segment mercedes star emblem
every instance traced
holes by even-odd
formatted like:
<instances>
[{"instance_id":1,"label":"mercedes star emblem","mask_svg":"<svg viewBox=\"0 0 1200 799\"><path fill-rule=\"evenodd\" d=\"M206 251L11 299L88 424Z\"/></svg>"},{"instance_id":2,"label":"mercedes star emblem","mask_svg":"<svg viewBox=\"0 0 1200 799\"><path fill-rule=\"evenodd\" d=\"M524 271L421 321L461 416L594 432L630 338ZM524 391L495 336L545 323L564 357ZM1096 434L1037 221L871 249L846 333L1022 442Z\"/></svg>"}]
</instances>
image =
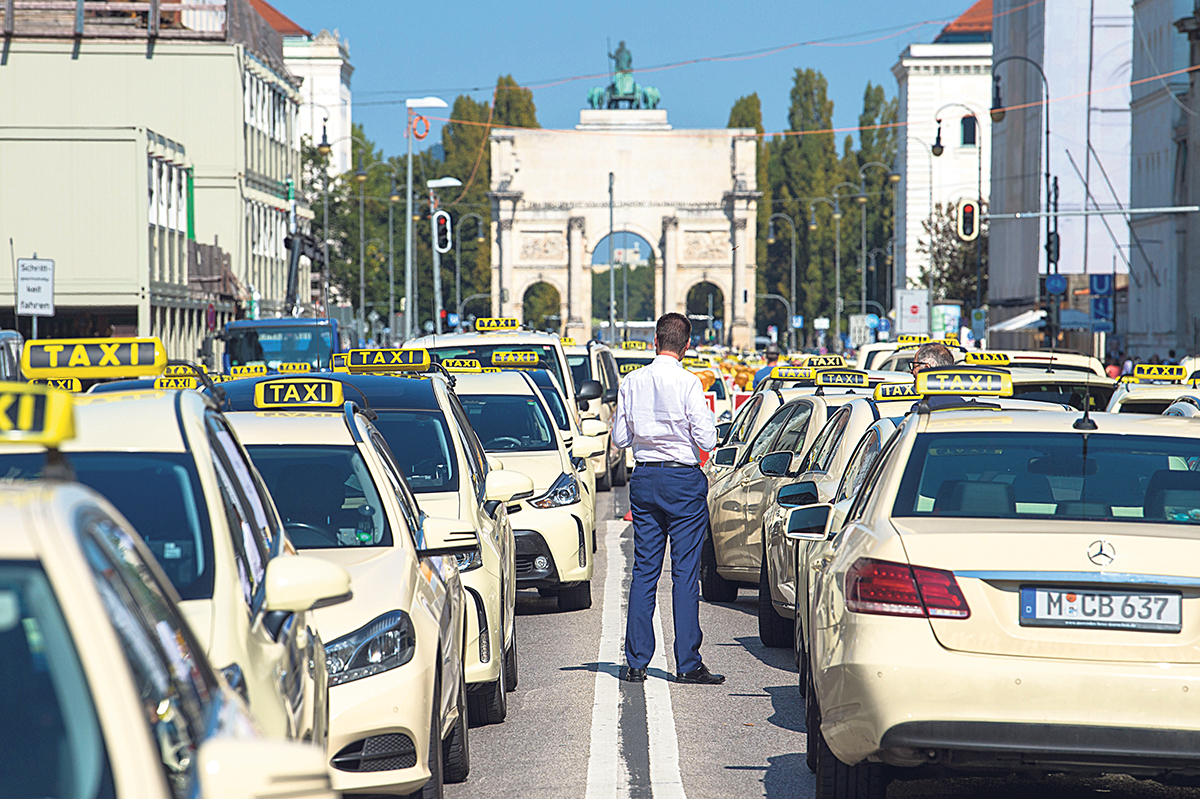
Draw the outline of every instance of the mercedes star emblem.
<instances>
[{"instance_id":1,"label":"mercedes star emblem","mask_svg":"<svg viewBox=\"0 0 1200 799\"><path fill-rule=\"evenodd\" d=\"M1087 552L1088 559L1094 564L1098 566L1105 567L1111 564L1115 558L1115 547L1109 542L1103 539L1092 542L1089 546Z\"/></svg>"}]
</instances>

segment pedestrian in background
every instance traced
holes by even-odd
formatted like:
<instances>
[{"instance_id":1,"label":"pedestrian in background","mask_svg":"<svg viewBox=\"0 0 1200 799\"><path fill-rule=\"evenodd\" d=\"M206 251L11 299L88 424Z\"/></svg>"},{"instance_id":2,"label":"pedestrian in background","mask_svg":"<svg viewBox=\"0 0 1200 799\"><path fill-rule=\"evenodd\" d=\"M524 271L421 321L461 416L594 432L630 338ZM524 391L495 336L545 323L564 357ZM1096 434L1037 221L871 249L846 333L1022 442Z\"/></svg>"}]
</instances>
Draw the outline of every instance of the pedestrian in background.
<instances>
[{"instance_id":1,"label":"pedestrian in background","mask_svg":"<svg viewBox=\"0 0 1200 799\"><path fill-rule=\"evenodd\" d=\"M778 363L781 353L780 349L776 344L771 344L766 347L765 354L767 365L756 372L753 381L751 388L752 390L756 389L761 381L769 376L771 371Z\"/></svg>"},{"instance_id":2,"label":"pedestrian in background","mask_svg":"<svg viewBox=\"0 0 1200 799\"><path fill-rule=\"evenodd\" d=\"M662 572L666 543L670 541L676 682L721 685L725 677L710 673L699 656L702 634L699 623L699 566L701 547L708 529L707 479L699 467L700 452L716 448L716 427L698 378L682 368L681 361L691 339L691 322L679 313L667 313L657 320L655 339L656 356L650 364L629 374L621 383L612 432L614 443L621 448L632 447L636 466L629 482L634 532L634 564L629 596L625 647L626 667L624 680L637 683L646 681L646 669L655 651L653 624L658 580Z\"/></svg>"}]
</instances>

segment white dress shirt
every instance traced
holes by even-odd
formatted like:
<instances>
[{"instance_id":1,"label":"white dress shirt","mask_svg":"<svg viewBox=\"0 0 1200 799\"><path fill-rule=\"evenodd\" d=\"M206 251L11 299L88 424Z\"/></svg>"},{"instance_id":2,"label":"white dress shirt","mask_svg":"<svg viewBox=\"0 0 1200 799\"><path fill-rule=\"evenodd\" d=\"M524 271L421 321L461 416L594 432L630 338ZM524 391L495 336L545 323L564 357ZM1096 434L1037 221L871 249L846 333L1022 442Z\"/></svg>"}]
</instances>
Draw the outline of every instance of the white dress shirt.
<instances>
[{"instance_id":1,"label":"white dress shirt","mask_svg":"<svg viewBox=\"0 0 1200 799\"><path fill-rule=\"evenodd\" d=\"M697 465L701 449L707 452L715 449L717 437L713 416L704 398L704 392L698 377L684 369L678 359L669 355L657 355L651 363L626 375L620 386L612 433L614 442L620 449L632 446L635 462L674 462Z\"/></svg>"}]
</instances>

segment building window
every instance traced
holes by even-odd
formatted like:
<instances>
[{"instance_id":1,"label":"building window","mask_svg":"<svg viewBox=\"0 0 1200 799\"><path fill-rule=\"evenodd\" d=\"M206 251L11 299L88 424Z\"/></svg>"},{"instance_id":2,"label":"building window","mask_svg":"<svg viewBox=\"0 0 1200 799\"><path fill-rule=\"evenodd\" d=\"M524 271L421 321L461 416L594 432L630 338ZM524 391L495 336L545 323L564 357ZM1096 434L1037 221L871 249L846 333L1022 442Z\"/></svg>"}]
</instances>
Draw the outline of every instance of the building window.
<instances>
[{"instance_id":1,"label":"building window","mask_svg":"<svg viewBox=\"0 0 1200 799\"><path fill-rule=\"evenodd\" d=\"M964 146L975 146L977 143L977 127L975 118L972 116L964 116L961 120L961 144Z\"/></svg>"}]
</instances>

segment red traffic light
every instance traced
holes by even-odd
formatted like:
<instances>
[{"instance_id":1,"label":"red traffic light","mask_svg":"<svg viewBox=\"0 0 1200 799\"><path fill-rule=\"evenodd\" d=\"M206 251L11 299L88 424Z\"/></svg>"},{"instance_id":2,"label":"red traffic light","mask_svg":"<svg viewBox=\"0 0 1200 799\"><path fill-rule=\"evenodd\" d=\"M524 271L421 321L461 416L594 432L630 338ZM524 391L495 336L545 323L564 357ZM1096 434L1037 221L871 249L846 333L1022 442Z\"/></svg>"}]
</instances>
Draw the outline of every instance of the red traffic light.
<instances>
[{"instance_id":1,"label":"red traffic light","mask_svg":"<svg viewBox=\"0 0 1200 799\"><path fill-rule=\"evenodd\" d=\"M956 225L959 238L964 241L971 241L977 238L979 234L978 206L975 201L961 200L957 207L957 214Z\"/></svg>"},{"instance_id":2,"label":"red traffic light","mask_svg":"<svg viewBox=\"0 0 1200 799\"><path fill-rule=\"evenodd\" d=\"M434 238L434 248L440 253L448 253L452 247L452 232L451 219L448 213L442 209L433 214Z\"/></svg>"}]
</instances>

